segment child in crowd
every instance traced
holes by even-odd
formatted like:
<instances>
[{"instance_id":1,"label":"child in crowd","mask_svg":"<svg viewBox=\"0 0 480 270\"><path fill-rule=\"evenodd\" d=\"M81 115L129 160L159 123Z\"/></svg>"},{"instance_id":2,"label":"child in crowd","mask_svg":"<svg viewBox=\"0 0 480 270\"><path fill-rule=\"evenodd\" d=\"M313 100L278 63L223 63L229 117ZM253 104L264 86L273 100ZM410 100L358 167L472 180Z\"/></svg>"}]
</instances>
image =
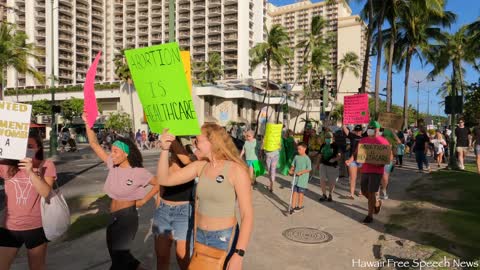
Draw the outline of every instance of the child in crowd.
<instances>
[{"instance_id":1,"label":"child in crowd","mask_svg":"<svg viewBox=\"0 0 480 270\"><path fill-rule=\"evenodd\" d=\"M405 153L405 144L402 142L397 145L397 160L396 165L399 165L399 167L402 167L403 163L403 157Z\"/></svg>"},{"instance_id":2,"label":"child in crowd","mask_svg":"<svg viewBox=\"0 0 480 270\"><path fill-rule=\"evenodd\" d=\"M301 211L304 208L303 203L304 194L307 189L308 185L308 181L310 177L310 172L312 169L311 161L306 153L307 149L307 145L303 142L298 144L297 149L298 153L295 157L292 163L290 170L290 174L296 174L296 181L294 184L294 191L292 201L292 208L290 214Z\"/></svg>"}]
</instances>

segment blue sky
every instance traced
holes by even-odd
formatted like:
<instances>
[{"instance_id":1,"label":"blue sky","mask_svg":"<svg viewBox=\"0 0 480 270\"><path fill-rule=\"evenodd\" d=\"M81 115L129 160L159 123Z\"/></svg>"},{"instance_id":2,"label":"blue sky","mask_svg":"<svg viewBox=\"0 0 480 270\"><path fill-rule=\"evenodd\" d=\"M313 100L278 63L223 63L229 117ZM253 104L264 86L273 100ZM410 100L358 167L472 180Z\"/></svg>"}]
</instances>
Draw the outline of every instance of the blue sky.
<instances>
[{"instance_id":1,"label":"blue sky","mask_svg":"<svg viewBox=\"0 0 480 270\"><path fill-rule=\"evenodd\" d=\"M472 22L480 16L480 0L448 0L446 9L457 14L457 22L449 29L444 30L450 32L455 31L463 25ZM439 104L441 98L436 96L436 91L443 81L445 76L440 76L433 82L427 82L420 83L420 112L427 112L427 91L430 90L430 114L434 114L443 115L443 108ZM431 71L432 65L426 65L423 67L417 59L413 59L410 72L409 95L409 101L416 109L417 99L417 87L413 80L423 80L427 74ZM404 73L404 69L398 73L394 74L393 85L394 92L393 99L395 104L403 105ZM480 75L469 66L465 65L467 73L464 79L468 82L477 82ZM350 5L354 14L358 14L362 8L365 0L351 0ZM283 5L295 3L295 0L269 0L273 5ZM371 60L372 70L372 90L374 86L376 58L372 56ZM386 73L382 69L381 78L380 90L384 88L386 83ZM445 75L451 76L451 70L446 70ZM317 0L311 2L321 2Z\"/></svg>"}]
</instances>

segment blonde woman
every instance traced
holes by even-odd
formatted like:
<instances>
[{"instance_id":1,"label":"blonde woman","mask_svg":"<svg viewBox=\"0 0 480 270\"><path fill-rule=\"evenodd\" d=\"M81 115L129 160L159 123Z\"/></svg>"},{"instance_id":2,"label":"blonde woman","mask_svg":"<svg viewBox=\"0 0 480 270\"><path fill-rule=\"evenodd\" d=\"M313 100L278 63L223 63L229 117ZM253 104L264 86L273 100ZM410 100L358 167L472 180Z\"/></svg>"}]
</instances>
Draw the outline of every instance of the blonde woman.
<instances>
[{"instance_id":1,"label":"blonde woman","mask_svg":"<svg viewBox=\"0 0 480 270\"><path fill-rule=\"evenodd\" d=\"M165 130L161 137L162 147L157 170L159 182L163 186L174 186L188 182L197 177L198 181L196 189L197 205L196 221L197 225L196 242L226 251L229 255L225 264L226 270L242 269L244 255L249 242L253 227L253 213L251 187L248 169L240 158L238 151L224 128L216 124L208 123L202 126L201 133L197 138L195 142L197 150L195 154L202 160L196 161L177 171L170 174L168 172L168 151L175 137ZM237 221L235 214L235 204L237 200L241 216L241 225L238 233Z\"/></svg>"},{"instance_id":2,"label":"blonde woman","mask_svg":"<svg viewBox=\"0 0 480 270\"><path fill-rule=\"evenodd\" d=\"M436 154L436 159L438 167L440 167L441 164L443 159L443 156L445 152L446 141L444 140L443 136L440 131L437 131L433 140L431 140L431 142L434 146L435 156Z\"/></svg>"}]
</instances>

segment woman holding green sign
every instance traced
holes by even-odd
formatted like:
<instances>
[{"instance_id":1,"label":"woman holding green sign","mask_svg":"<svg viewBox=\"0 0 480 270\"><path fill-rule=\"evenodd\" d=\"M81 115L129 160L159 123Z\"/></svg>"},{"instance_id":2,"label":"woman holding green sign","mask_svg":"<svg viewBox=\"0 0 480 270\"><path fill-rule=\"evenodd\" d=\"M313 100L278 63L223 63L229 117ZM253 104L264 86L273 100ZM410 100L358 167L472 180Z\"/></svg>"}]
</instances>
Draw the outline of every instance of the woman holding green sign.
<instances>
[{"instance_id":1,"label":"woman holding green sign","mask_svg":"<svg viewBox=\"0 0 480 270\"><path fill-rule=\"evenodd\" d=\"M159 188L155 177L143 167L143 159L141 154L134 142L126 138L118 138L112 145L112 152L107 154L98 142L95 132L86 123L86 131L89 143L91 147L97 155L106 165L109 171L104 187L105 193L112 199L110 207L111 215L111 221L107 228L106 236L107 244L112 263L110 269L115 270L123 269L128 270L142 269L138 260L130 253L130 249L138 229L138 214L137 209L142 206L156 194L158 193ZM145 187L152 184L154 187L146 196ZM82 118L87 123L86 113Z\"/></svg>"},{"instance_id":2,"label":"woman holding green sign","mask_svg":"<svg viewBox=\"0 0 480 270\"><path fill-rule=\"evenodd\" d=\"M189 267L193 269L205 269L200 266L203 259L215 257L215 262L222 265L228 269L242 269L243 259L253 228L253 214L251 184L248 169L240 157L239 153L225 129L216 124L208 123L203 125L195 143L197 149L196 154L200 159L173 173L168 172L168 153L175 136L169 134L167 128L161 136L162 148L157 170L157 175L161 186L174 186L186 183L191 180L198 177L198 182L196 188L196 195L194 237L194 253ZM235 213L235 207L237 199L241 217L241 225L239 230Z\"/></svg>"}]
</instances>

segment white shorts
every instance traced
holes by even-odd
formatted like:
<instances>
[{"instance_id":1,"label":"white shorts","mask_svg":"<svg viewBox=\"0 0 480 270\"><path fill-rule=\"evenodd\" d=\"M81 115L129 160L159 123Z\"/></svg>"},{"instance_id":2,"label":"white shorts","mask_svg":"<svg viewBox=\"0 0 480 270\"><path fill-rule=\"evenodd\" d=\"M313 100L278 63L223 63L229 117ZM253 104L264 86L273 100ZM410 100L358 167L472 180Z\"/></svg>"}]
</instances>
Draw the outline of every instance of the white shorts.
<instances>
[{"instance_id":1,"label":"white shorts","mask_svg":"<svg viewBox=\"0 0 480 270\"><path fill-rule=\"evenodd\" d=\"M339 173L339 169L331 166L323 165L325 164L320 164L320 178L322 181L326 181L330 182L335 181L338 179Z\"/></svg>"}]
</instances>

